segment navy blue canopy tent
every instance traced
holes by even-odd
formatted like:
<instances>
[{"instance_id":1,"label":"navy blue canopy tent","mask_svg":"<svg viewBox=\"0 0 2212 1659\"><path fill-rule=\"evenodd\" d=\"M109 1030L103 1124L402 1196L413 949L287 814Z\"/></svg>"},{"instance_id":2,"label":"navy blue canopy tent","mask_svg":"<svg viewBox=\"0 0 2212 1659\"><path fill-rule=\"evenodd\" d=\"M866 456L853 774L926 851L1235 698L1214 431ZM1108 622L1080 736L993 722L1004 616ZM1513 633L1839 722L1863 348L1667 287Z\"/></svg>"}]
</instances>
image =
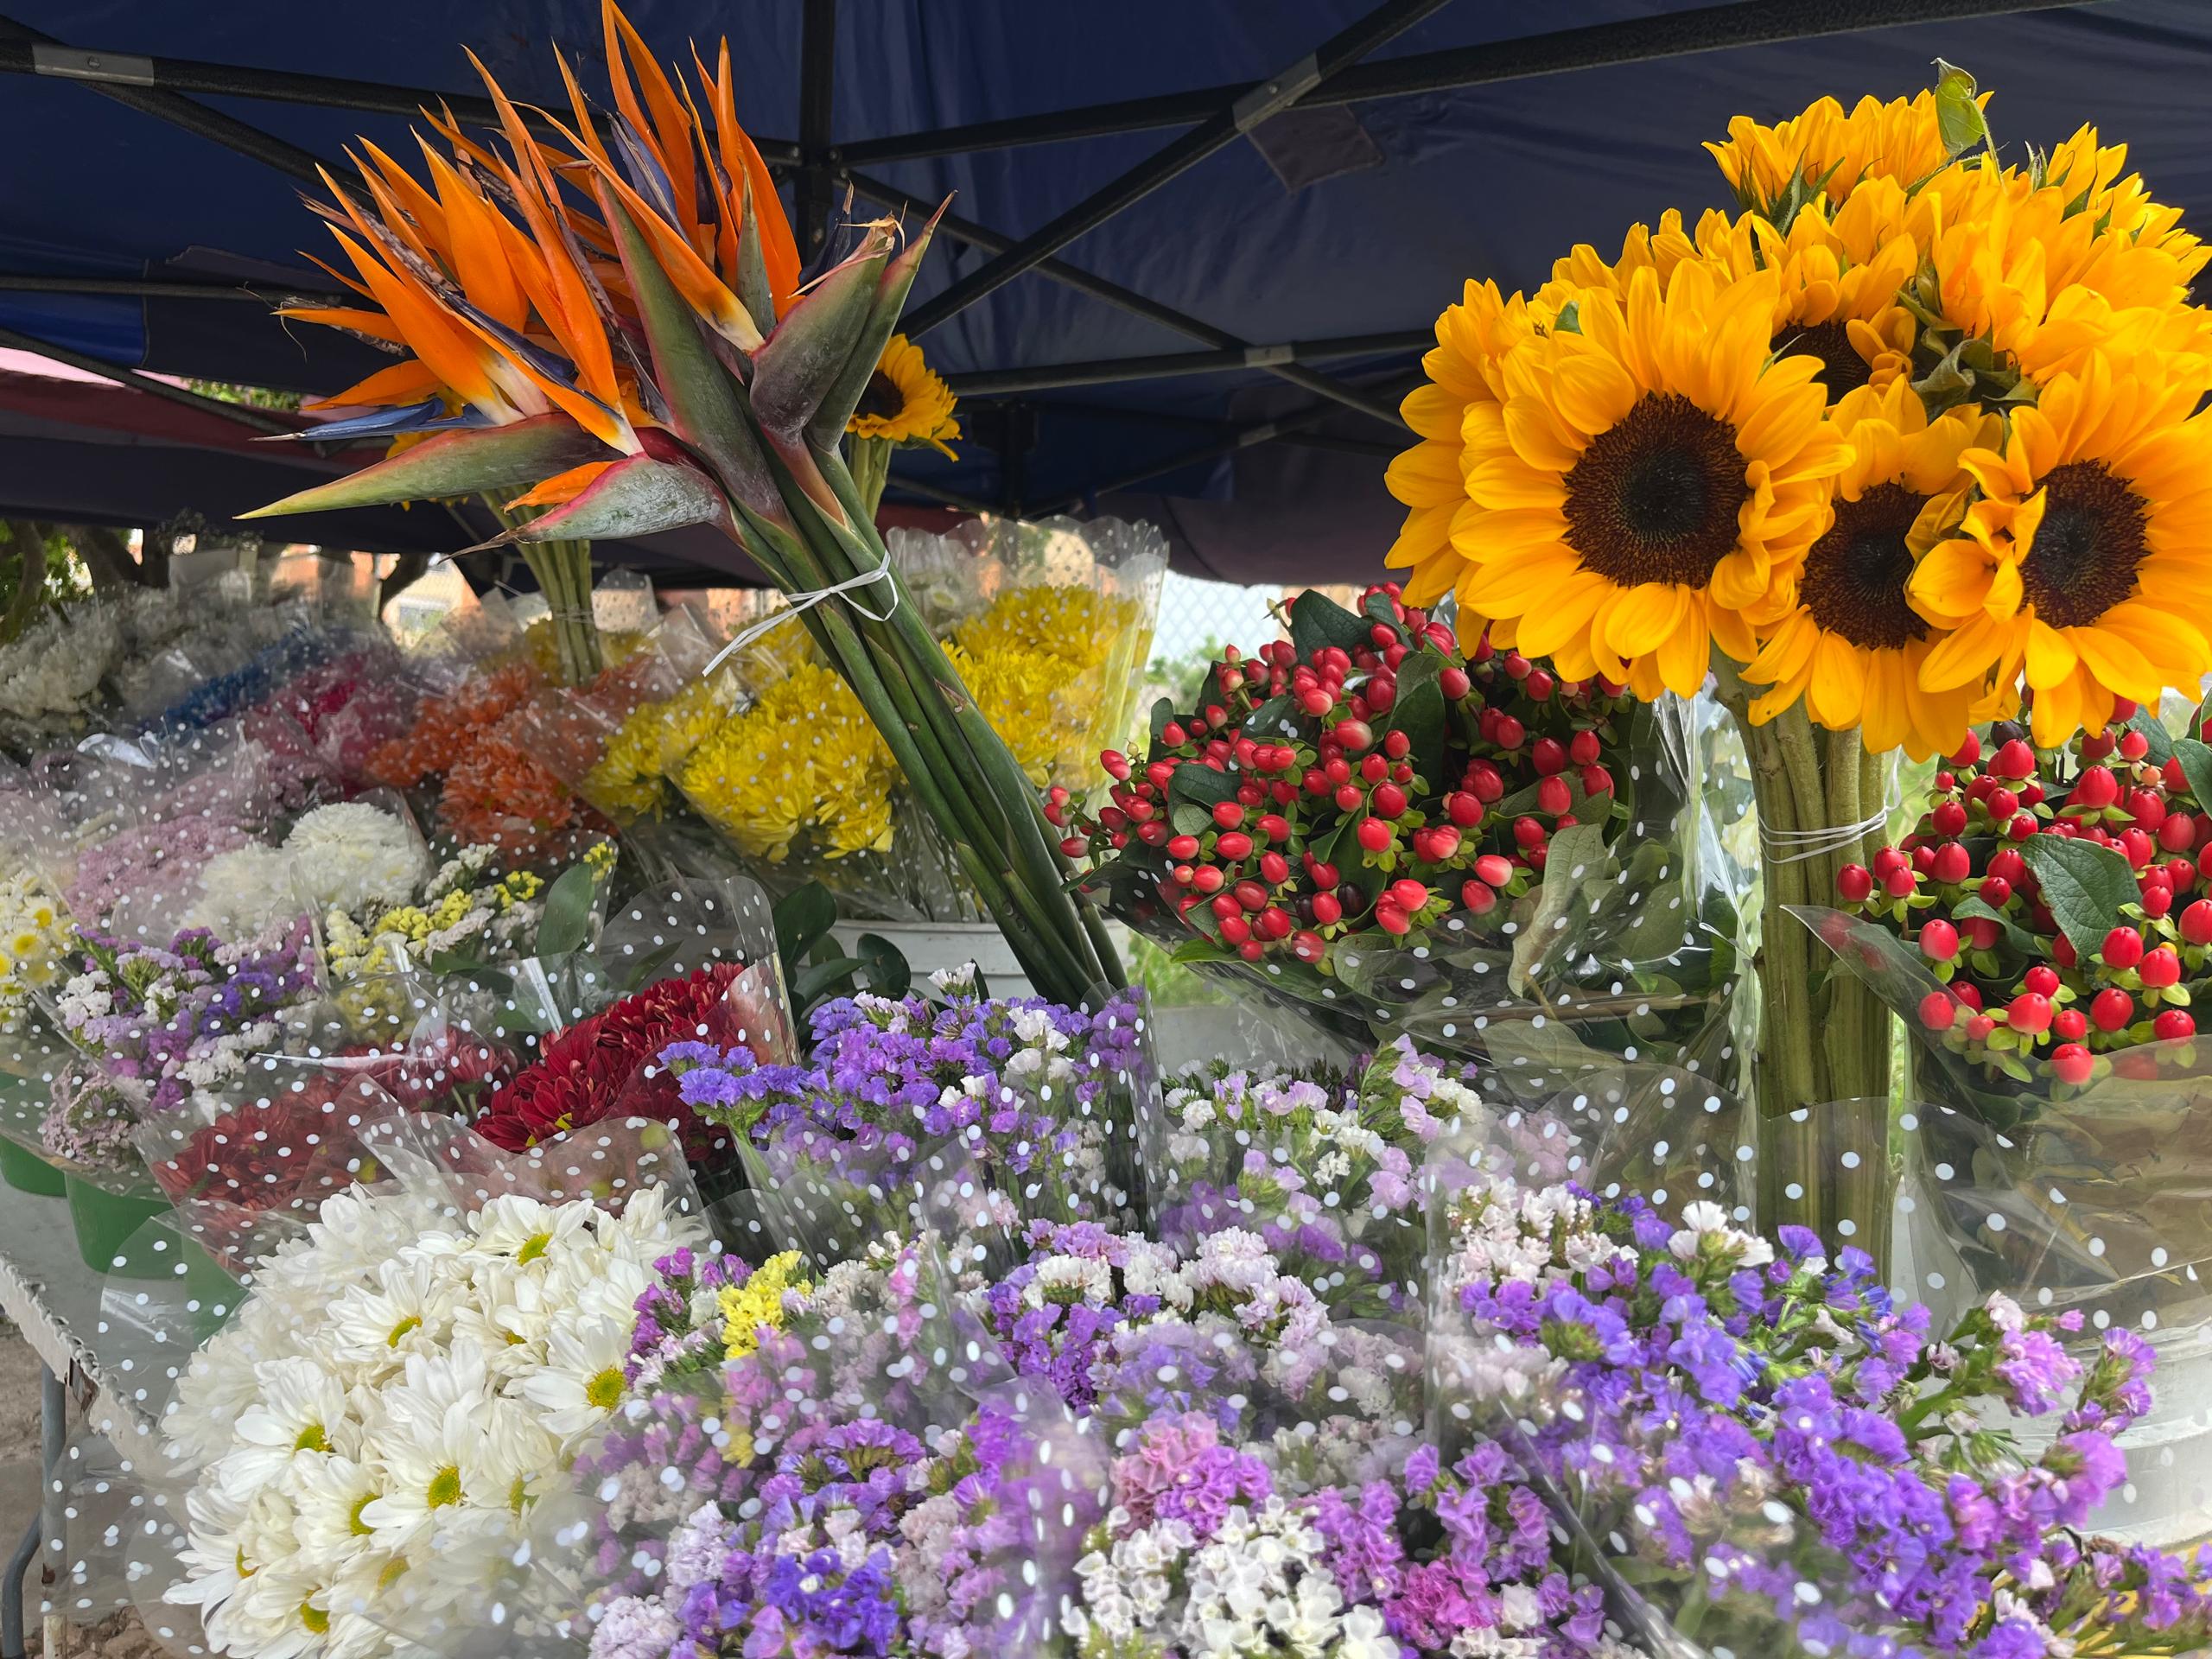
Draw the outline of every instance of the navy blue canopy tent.
<instances>
[{"instance_id":1,"label":"navy blue canopy tent","mask_svg":"<svg viewBox=\"0 0 2212 1659\"><path fill-rule=\"evenodd\" d=\"M1408 438L1393 415L1437 314L1471 276L1528 286L1578 240L1614 249L1629 223L1725 202L1723 181L1699 146L1739 111L1773 119L1823 94L1897 96L1928 84L1939 55L1998 92L1991 118L2008 157L2095 121L2202 230L2212 215L2212 3L2184 0L2040 6L2015 0L1758 0L1700 6L1661 0L632 0L630 16L664 58L732 38L741 114L780 175L804 247L833 245L841 222L954 204L910 308L909 327L963 398L958 460L905 451L893 461L893 498L1019 513L1144 512L1166 524L1180 569L1241 581L1350 580L1376 571L1397 522L1382 471ZM298 251L326 243L297 196L359 131L405 157L411 111L442 97L466 119L485 111L464 43L520 99L562 104L554 48L588 64L600 55L597 0L386 0L373 8L303 7L287 0L0 0L0 345L51 348L77 362L324 391L379 361L345 337L271 319L270 300L332 286ZM69 478L65 445L48 444L35 468L45 497L82 496L80 517L100 518L111 446ZM23 476L0 436L0 508ZM251 504L226 495L187 505L214 517ZM208 488L242 491L235 467Z\"/></svg>"}]
</instances>

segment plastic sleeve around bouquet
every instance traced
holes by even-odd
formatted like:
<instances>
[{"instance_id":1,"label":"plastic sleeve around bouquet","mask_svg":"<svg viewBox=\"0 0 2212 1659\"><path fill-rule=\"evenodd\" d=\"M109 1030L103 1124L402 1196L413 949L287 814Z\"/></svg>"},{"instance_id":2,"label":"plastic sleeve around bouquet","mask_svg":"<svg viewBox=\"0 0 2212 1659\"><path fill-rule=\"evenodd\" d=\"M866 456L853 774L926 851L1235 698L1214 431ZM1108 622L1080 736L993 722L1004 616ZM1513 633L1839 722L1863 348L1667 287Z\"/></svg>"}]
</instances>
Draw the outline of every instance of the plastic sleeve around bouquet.
<instances>
[{"instance_id":1,"label":"plastic sleeve around bouquet","mask_svg":"<svg viewBox=\"0 0 2212 1659\"><path fill-rule=\"evenodd\" d=\"M719 642L706 622L689 606L666 612L637 650L581 688L550 688L515 714L516 728L544 766L618 828L663 817L679 798L672 778L702 739L735 704L740 695L734 671L713 664Z\"/></svg>"},{"instance_id":2,"label":"plastic sleeve around bouquet","mask_svg":"<svg viewBox=\"0 0 2212 1659\"><path fill-rule=\"evenodd\" d=\"M1949 995L1911 950L1883 926L1839 912L1807 910L1802 918L1828 942L1841 963L1903 1017L1913 1059L1902 1209L1914 1256L1956 1289L1995 1288L2049 1306L2079 1308L2101 1321L2164 1332L2164 1342L2212 1320L2212 1302L2199 1278L2212 1262L2212 1215L2203 1198L2212 1181L2212 1045L2199 1036L2144 1043L2105 1055L2085 1083L2062 1080L2049 1059L2005 1054L2008 1070L1973 1055L1962 1019L1937 1032L1919 1017L1923 998Z\"/></svg>"}]
</instances>

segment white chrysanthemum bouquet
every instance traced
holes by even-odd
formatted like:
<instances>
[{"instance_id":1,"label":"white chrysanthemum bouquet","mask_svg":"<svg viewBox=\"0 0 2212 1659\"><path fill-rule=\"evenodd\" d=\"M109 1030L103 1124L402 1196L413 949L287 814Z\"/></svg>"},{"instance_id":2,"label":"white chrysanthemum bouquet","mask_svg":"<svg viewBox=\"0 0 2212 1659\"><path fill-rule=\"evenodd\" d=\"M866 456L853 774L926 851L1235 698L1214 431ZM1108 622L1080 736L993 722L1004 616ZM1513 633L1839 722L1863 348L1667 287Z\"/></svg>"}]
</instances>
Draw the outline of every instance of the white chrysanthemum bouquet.
<instances>
[{"instance_id":1,"label":"white chrysanthemum bouquet","mask_svg":"<svg viewBox=\"0 0 2212 1659\"><path fill-rule=\"evenodd\" d=\"M583 1198L556 1203L506 1193L457 1218L412 1192L350 1188L327 1199L303 1236L264 1260L237 1319L194 1357L164 1420L171 1452L190 1476L182 1576L165 1599L201 1607L209 1643L220 1652L264 1654L307 1650L369 1659L406 1644L391 1608L436 1608L494 1573L521 1542L534 1502L560 1484L579 1446L622 1397L634 1301L654 1280L653 1262L702 1236L664 1187L636 1189L619 1214Z\"/></svg>"}]
</instances>

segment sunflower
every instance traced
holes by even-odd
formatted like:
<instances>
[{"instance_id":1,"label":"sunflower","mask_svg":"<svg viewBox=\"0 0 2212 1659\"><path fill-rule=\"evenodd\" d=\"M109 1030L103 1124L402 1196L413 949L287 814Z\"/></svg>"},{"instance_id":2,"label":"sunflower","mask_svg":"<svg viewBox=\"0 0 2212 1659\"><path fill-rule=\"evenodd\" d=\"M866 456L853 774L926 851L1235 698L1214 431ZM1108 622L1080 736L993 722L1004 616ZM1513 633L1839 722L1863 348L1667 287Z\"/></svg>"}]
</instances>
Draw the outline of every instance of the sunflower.
<instances>
[{"instance_id":1,"label":"sunflower","mask_svg":"<svg viewBox=\"0 0 2212 1659\"><path fill-rule=\"evenodd\" d=\"M2014 411L2004 449L1972 448L1961 460L1982 492L1954 537L1933 548L1916 567L1910 587L1915 608L1952 631L1922 662L1920 685L1935 693L2014 678L2024 666L2037 744L2055 747L2079 727L2101 732L2119 699L2153 703L2168 686L2195 686L2212 665L2212 648L2200 620L2212 611L2212 416L2196 416L2197 386L2161 376L2156 361L2093 355L2080 375L2061 375L2042 389L2037 404Z\"/></svg>"},{"instance_id":2,"label":"sunflower","mask_svg":"<svg viewBox=\"0 0 2212 1659\"><path fill-rule=\"evenodd\" d=\"M1405 524L1385 559L1388 565L1413 571L1406 587L1408 601L1422 605L1449 590L1460 564L1451 541L1453 517L1468 504L1461 467L1466 410L1476 404L1495 405L1503 395L1500 366L1507 351L1553 321L1553 313L1535 310L1522 295L1504 299L1493 282L1466 283L1462 302L1442 313L1436 325L1437 345L1423 359L1427 380L1405 397L1400 410L1421 442L1393 460L1384 481L1393 497L1409 509Z\"/></svg>"},{"instance_id":3,"label":"sunflower","mask_svg":"<svg viewBox=\"0 0 2212 1659\"><path fill-rule=\"evenodd\" d=\"M1792 202L1821 199L1839 205L1863 183L1883 179L1909 190L1944 168L1951 158L1938 123L1935 94L1926 90L1912 98L1884 102L1865 96L1847 115L1834 98L1821 98L1800 115L1769 127L1742 115L1730 121L1726 142L1705 143L1744 207L1787 228Z\"/></svg>"},{"instance_id":4,"label":"sunflower","mask_svg":"<svg viewBox=\"0 0 2212 1659\"><path fill-rule=\"evenodd\" d=\"M1452 529L1460 603L1497 625L1496 636L1529 654L1554 656L1563 676L1625 681L1647 700L1663 688L1693 694L1705 677L1713 645L1745 661L1755 652L1747 610L1770 604L1827 524L1828 480L1849 461L1849 447L1824 425L1818 359L1799 355L1770 362L1769 342L1777 286L1771 272L1727 283L1705 262L1683 262L1662 286L1655 270L1637 270L1624 298L1594 289L1577 296L1574 327L1525 340L1503 359L1504 401L1470 405L1465 420L1465 493Z\"/></svg>"},{"instance_id":5,"label":"sunflower","mask_svg":"<svg viewBox=\"0 0 2212 1659\"><path fill-rule=\"evenodd\" d=\"M897 444L928 444L950 459L954 454L948 442L962 435L953 414L956 400L945 381L928 366L920 348L903 335L893 335L887 343L846 429L857 437L886 440Z\"/></svg>"},{"instance_id":6,"label":"sunflower","mask_svg":"<svg viewBox=\"0 0 2212 1659\"><path fill-rule=\"evenodd\" d=\"M1963 685L1936 693L1921 689L1918 672L1935 640L1935 629L1908 603L1907 586L1918 559L1954 531L1965 512L1971 480L1960 469L1960 455L1971 447L1997 441L1998 418L1956 410L1931 422L1908 383L1894 379L1884 389L1865 388L1848 394L1831 414L1832 424L1853 443L1852 461L1836 480L1834 523L1808 549L1789 611L1764 632L1761 649L1742 677L1773 689L1751 704L1752 720L1764 723L1802 697L1810 717L1834 731L1863 726L1866 747L1880 753L1903 746L1915 760L1956 749L1970 723L1974 688Z\"/></svg>"},{"instance_id":7,"label":"sunflower","mask_svg":"<svg viewBox=\"0 0 2212 1659\"><path fill-rule=\"evenodd\" d=\"M1831 404L1864 386L1885 387L1909 373L1917 325L1898 296L1921 266L1919 243L1910 226L1910 204L1904 188L1885 178L1863 185L1832 213L1818 202L1802 208L1784 232L1754 213L1700 234L1712 257L1736 278L1771 269L1779 277L1771 347L1777 355L1807 354L1821 359L1819 378Z\"/></svg>"}]
</instances>

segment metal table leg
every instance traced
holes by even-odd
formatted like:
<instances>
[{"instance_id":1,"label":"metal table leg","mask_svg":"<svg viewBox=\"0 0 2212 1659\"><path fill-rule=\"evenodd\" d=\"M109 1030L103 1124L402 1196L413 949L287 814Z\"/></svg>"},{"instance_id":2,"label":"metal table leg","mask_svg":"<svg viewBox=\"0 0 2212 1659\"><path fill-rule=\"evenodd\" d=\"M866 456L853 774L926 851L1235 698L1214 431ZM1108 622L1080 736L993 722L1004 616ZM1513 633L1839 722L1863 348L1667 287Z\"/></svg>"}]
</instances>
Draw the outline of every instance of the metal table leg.
<instances>
[{"instance_id":1,"label":"metal table leg","mask_svg":"<svg viewBox=\"0 0 2212 1659\"><path fill-rule=\"evenodd\" d=\"M60 1527L48 1528L47 1521L58 1513L59 1504L54 1488L60 1461L66 1430L67 1405L65 1389L53 1370L41 1364L41 1465L40 1514L32 1520L7 1567L5 1582L0 1584L0 1659L24 1659L24 1579L46 1538L56 1551L62 1548ZM48 1630L47 1652L54 1652L53 1631Z\"/></svg>"},{"instance_id":2,"label":"metal table leg","mask_svg":"<svg viewBox=\"0 0 2212 1659\"><path fill-rule=\"evenodd\" d=\"M41 1460L43 1467L41 1525L48 1560L41 1575L44 1604L41 1653L45 1659L60 1659L67 1645L67 1622L62 1609L62 1586L67 1576L64 1553L67 1544L64 1452L68 1427L69 1402L65 1382L50 1370L41 1367Z\"/></svg>"}]
</instances>

